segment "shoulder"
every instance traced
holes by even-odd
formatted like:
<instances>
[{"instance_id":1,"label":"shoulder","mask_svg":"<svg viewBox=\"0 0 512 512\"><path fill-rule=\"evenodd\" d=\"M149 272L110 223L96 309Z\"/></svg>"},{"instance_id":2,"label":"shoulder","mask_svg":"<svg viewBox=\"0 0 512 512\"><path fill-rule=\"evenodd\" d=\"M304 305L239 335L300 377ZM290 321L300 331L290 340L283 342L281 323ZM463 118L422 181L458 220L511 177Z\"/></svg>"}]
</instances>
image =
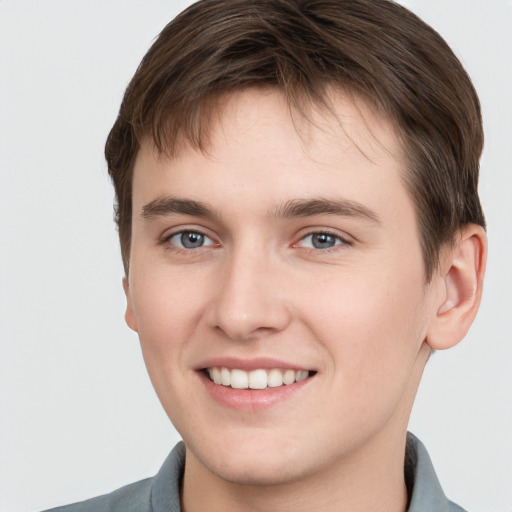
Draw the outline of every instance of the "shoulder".
<instances>
[{"instance_id":1,"label":"shoulder","mask_svg":"<svg viewBox=\"0 0 512 512\"><path fill-rule=\"evenodd\" d=\"M467 512L467 511L455 503L452 502L448 500L448 511L451 512Z\"/></svg>"},{"instance_id":2,"label":"shoulder","mask_svg":"<svg viewBox=\"0 0 512 512\"><path fill-rule=\"evenodd\" d=\"M123 487L111 493L73 504L51 509L45 512L155 512L168 511L179 512L180 508L179 501L179 491L184 468L185 452L184 445L181 441L171 452L156 476L152 478L145 479Z\"/></svg>"},{"instance_id":3,"label":"shoulder","mask_svg":"<svg viewBox=\"0 0 512 512\"><path fill-rule=\"evenodd\" d=\"M149 478L123 487L111 493L74 504L52 509L46 512L140 512L151 511L151 490L153 478Z\"/></svg>"}]
</instances>

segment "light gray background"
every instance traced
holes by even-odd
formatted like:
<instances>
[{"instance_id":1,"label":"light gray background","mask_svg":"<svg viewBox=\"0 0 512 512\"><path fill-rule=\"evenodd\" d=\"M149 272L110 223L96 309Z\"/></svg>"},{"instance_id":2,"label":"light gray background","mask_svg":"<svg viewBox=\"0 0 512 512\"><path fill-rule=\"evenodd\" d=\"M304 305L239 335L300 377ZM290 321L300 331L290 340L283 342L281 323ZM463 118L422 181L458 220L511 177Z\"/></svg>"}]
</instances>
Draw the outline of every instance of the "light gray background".
<instances>
[{"instance_id":1,"label":"light gray background","mask_svg":"<svg viewBox=\"0 0 512 512\"><path fill-rule=\"evenodd\" d=\"M0 0L0 445L0 511L27 512L91 497L155 473L178 437L162 411L146 375L135 334L123 324L124 299L121 287L122 270L112 218L112 194L102 155L104 140L117 112L122 93L138 63L158 31L190 1ZM480 315L467 339L453 350L435 354L428 365L409 428L426 443L448 496L473 512L512 511L512 323L512 234L511 178L512 144L512 2L508 0L403 0L444 35L468 69L482 98L486 130L486 147L482 165L481 192L489 223L490 251L486 288Z\"/></svg>"}]
</instances>

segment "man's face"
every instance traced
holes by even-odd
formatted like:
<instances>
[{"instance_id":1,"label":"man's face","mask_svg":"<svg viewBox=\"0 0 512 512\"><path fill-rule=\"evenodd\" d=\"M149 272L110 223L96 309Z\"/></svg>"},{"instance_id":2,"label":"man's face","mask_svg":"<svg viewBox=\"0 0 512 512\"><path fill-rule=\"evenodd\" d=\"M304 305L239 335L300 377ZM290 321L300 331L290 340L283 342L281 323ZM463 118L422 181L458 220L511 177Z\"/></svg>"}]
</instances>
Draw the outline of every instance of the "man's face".
<instances>
[{"instance_id":1,"label":"man's face","mask_svg":"<svg viewBox=\"0 0 512 512\"><path fill-rule=\"evenodd\" d=\"M297 116L293 122L283 95L273 91L250 90L230 96L212 130L207 155L185 146L174 160L158 157L149 145L142 146L135 165L133 189L133 233L127 294L128 300L127 321L139 334L146 365L158 395L170 419L185 440L189 457L224 479L255 484L287 482L340 466L352 459L387 455L385 449L403 438L412 402L429 351L424 339L439 297L434 285L426 283L413 205L400 177L403 171L402 152L390 124L366 107L339 94L333 96L339 118L315 110L310 123Z\"/></svg>"}]
</instances>

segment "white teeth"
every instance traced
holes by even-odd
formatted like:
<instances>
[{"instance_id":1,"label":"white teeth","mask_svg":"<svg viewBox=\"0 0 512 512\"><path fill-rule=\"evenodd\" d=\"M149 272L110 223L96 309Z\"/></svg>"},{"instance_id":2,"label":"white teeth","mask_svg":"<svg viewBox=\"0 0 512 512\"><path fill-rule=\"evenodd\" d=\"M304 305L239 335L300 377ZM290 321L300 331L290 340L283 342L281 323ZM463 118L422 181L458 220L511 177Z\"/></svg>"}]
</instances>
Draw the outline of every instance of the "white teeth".
<instances>
[{"instance_id":1,"label":"white teeth","mask_svg":"<svg viewBox=\"0 0 512 512\"><path fill-rule=\"evenodd\" d=\"M268 387L278 387L283 385L283 377L281 371L277 369L271 369L268 375Z\"/></svg>"},{"instance_id":2,"label":"white teeth","mask_svg":"<svg viewBox=\"0 0 512 512\"><path fill-rule=\"evenodd\" d=\"M214 382L216 384L220 384L222 383L221 372L219 368L212 368L214 369L210 369L210 376Z\"/></svg>"},{"instance_id":3,"label":"white teeth","mask_svg":"<svg viewBox=\"0 0 512 512\"><path fill-rule=\"evenodd\" d=\"M231 387L235 389L247 389L249 386L249 381L247 372L237 369L233 369L231 372Z\"/></svg>"},{"instance_id":4,"label":"white teeth","mask_svg":"<svg viewBox=\"0 0 512 512\"><path fill-rule=\"evenodd\" d=\"M249 372L239 369L229 369L225 367L214 367L206 369L211 380L216 384L237 389L264 389L268 387L279 387L283 385L289 385L306 379L309 375L308 370L295 370L289 369L287 370L273 369L268 370L264 369L257 369Z\"/></svg>"},{"instance_id":5,"label":"white teeth","mask_svg":"<svg viewBox=\"0 0 512 512\"><path fill-rule=\"evenodd\" d=\"M296 374L295 376L295 371L291 370L288 370L284 373L283 378L283 382L285 385L289 385L296 381L295 380Z\"/></svg>"},{"instance_id":6,"label":"white teeth","mask_svg":"<svg viewBox=\"0 0 512 512\"><path fill-rule=\"evenodd\" d=\"M267 386L267 375L266 370L260 369L250 372L248 378L248 387L251 389L265 389Z\"/></svg>"},{"instance_id":7,"label":"white teeth","mask_svg":"<svg viewBox=\"0 0 512 512\"><path fill-rule=\"evenodd\" d=\"M231 372L226 368L221 368L221 384L225 386L230 386L231 384Z\"/></svg>"},{"instance_id":8,"label":"white teeth","mask_svg":"<svg viewBox=\"0 0 512 512\"><path fill-rule=\"evenodd\" d=\"M308 371L303 370L299 370L298 372L297 370L295 381L298 382L299 382L306 379L308 377L309 373Z\"/></svg>"}]
</instances>

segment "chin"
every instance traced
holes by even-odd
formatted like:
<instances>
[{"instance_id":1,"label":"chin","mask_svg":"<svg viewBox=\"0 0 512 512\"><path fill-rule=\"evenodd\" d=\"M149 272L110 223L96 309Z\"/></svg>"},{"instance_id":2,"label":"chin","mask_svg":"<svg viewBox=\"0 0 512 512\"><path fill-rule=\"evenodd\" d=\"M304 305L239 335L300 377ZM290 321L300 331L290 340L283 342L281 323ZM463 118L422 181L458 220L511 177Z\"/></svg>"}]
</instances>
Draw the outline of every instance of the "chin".
<instances>
[{"instance_id":1,"label":"chin","mask_svg":"<svg viewBox=\"0 0 512 512\"><path fill-rule=\"evenodd\" d=\"M297 481L306 476L307 472L303 467L292 461L275 460L267 455L267 457L263 456L260 460L249 460L239 457L235 458L229 457L220 464L207 466L209 470L224 480L241 485L256 486L271 486L287 484Z\"/></svg>"},{"instance_id":2,"label":"chin","mask_svg":"<svg viewBox=\"0 0 512 512\"><path fill-rule=\"evenodd\" d=\"M310 474L321 470L322 463L318 460L313 460L299 448L302 444L273 440L253 439L246 440L242 443L234 441L221 446L216 443L186 443L188 448L199 462L212 473L223 480L241 485L262 486L271 486L287 484L300 480Z\"/></svg>"}]
</instances>

